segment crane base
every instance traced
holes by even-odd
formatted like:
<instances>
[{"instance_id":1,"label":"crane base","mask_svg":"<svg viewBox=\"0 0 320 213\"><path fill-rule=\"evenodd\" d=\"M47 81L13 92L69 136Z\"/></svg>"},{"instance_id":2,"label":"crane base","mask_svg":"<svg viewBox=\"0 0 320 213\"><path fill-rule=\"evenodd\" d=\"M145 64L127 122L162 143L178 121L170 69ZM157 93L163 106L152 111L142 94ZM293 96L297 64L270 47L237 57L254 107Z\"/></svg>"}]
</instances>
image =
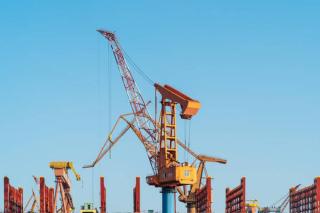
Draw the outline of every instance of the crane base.
<instances>
[{"instance_id":1,"label":"crane base","mask_svg":"<svg viewBox=\"0 0 320 213\"><path fill-rule=\"evenodd\" d=\"M162 187L162 213L175 213L175 188L168 187L164 187L163 189Z\"/></svg>"}]
</instances>

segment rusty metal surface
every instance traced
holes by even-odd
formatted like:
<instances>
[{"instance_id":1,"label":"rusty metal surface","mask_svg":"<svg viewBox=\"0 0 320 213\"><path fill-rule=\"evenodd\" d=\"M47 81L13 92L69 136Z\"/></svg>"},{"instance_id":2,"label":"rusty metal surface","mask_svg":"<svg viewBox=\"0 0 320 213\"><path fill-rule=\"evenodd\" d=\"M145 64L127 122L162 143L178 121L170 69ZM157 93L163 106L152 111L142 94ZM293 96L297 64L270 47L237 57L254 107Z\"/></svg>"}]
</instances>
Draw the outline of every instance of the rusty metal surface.
<instances>
[{"instance_id":1,"label":"rusty metal surface","mask_svg":"<svg viewBox=\"0 0 320 213\"><path fill-rule=\"evenodd\" d=\"M233 189L226 188L226 208L225 213L245 213L246 211L246 181L245 177L242 177L240 185Z\"/></svg>"},{"instance_id":2,"label":"rusty metal surface","mask_svg":"<svg viewBox=\"0 0 320 213\"><path fill-rule=\"evenodd\" d=\"M212 206L212 195L211 178L209 177L207 177L206 181L206 185L201 188L202 189L197 190L196 195L196 212L199 213L211 213L212 211L211 204Z\"/></svg>"},{"instance_id":3,"label":"rusty metal surface","mask_svg":"<svg viewBox=\"0 0 320 213\"><path fill-rule=\"evenodd\" d=\"M133 190L133 197L134 205L133 205L134 207L133 212L136 213L140 213L141 209L140 206L140 177L136 177L136 181L135 186Z\"/></svg>"},{"instance_id":4,"label":"rusty metal surface","mask_svg":"<svg viewBox=\"0 0 320 213\"><path fill-rule=\"evenodd\" d=\"M54 211L54 188L53 188L46 186L44 177L40 177L40 213L53 213Z\"/></svg>"},{"instance_id":5,"label":"rusty metal surface","mask_svg":"<svg viewBox=\"0 0 320 213\"><path fill-rule=\"evenodd\" d=\"M291 188L290 191L290 213L320 213L320 177L318 177L314 179L314 184L298 190L295 188Z\"/></svg>"},{"instance_id":6,"label":"rusty metal surface","mask_svg":"<svg viewBox=\"0 0 320 213\"><path fill-rule=\"evenodd\" d=\"M23 189L21 188L16 188L10 185L10 182L8 177L4 177L4 213L23 213Z\"/></svg>"}]
</instances>

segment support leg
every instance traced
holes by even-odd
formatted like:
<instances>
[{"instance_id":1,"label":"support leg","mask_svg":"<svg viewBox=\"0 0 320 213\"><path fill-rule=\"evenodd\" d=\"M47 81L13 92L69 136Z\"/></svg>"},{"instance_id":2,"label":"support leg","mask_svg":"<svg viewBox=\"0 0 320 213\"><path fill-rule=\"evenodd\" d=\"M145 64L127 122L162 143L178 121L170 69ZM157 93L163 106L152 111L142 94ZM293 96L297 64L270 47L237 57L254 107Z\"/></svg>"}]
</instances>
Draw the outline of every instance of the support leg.
<instances>
[{"instance_id":1,"label":"support leg","mask_svg":"<svg viewBox=\"0 0 320 213\"><path fill-rule=\"evenodd\" d=\"M175 188L164 187L163 189L162 187L162 213L175 213L175 201L174 197L175 193Z\"/></svg>"}]
</instances>

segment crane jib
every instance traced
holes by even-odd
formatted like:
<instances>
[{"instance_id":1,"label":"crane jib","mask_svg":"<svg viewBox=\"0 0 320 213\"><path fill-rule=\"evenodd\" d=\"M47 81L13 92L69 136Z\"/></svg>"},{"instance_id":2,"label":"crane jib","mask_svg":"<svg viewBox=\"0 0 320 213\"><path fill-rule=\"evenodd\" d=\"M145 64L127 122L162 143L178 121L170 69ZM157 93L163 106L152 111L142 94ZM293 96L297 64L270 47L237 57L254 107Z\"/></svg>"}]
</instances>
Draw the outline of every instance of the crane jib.
<instances>
[{"instance_id":1,"label":"crane jib","mask_svg":"<svg viewBox=\"0 0 320 213\"><path fill-rule=\"evenodd\" d=\"M136 120L137 126L141 133L144 139L143 144L148 153L149 159L152 167L155 173L156 164L155 153L150 147L155 147L157 143L156 130L154 123L150 121L151 117L147 109L147 105L145 103L131 72L127 64L123 53L114 33L107 31L102 30L98 30L109 42L112 48L113 54L119 70L122 80L125 89L128 97L131 108Z\"/></svg>"}]
</instances>

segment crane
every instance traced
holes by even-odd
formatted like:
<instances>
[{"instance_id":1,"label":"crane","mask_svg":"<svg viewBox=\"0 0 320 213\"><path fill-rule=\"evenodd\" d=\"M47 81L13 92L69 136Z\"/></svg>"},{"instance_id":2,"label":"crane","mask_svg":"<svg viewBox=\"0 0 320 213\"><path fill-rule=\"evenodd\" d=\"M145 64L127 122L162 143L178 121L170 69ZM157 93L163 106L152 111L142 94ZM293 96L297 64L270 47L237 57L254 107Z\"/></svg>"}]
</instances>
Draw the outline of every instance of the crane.
<instances>
[{"instance_id":1,"label":"crane","mask_svg":"<svg viewBox=\"0 0 320 213\"><path fill-rule=\"evenodd\" d=\"M29 211L27 212L34 213L36 212L36 208L39 212L39 200L36 194L32 188L32 193L27 202L24 208L24 209L28 209L30 204L31 204L31 207ZM39 187L39 182L37 177L33 176L33 178L37 186Z\"/></svg>"},{"instance_id":2,"label":"crane","mask_svg":"<svg viewBox=\"0 0 320 213\"><path fill-rule=\"evenodd\" d=\"M109 41L111 47L116 61L118 66L118 69L120 73L124 88L125 88L134 117L141 135L145 139L142 142L144 146L147 151L148 156L153 172L156 173L156 155L157 155L156 151L157 141L155 128L154 124L150 120L151 117L147 109L147 105L142 96L137 85L127 64L122 50L120 45L114 33L108 31L100 30L96 30L100 33Z\"/></svg>"},{"instance_id":3,"label":"crane","mask_svg":"<svg viewBox=\"0 0 320 213\"><path fill-rule=\"evenodd\" d=\"M259 202L256 200L247 200L246 203L246 213L257 213L257 212L259 208Z\"/></svg>"},{"instance_id":4,"label":"crane","mask_svg":"<svg viewBox=\"0 0 320 213\"><path fill-rule=\"evenodd\" d=\"M33 189L32 188L32 193L25 206L24 209L28 209L30 204L31 204L31 207L29 211L27 211L31 213L35 213L36 206L37 208L38 206L38 199Z\"/></svg>"},{"instance_id":5,"label":"crane","mask_svg":"<svg viewBox=\"0 0 320 213\"><path fill-rule=\"evenodd\" d=\"M260 208L258 212L261 213L284 213L285 210L289 203L290 196L289 193L282 198L270 207L266 207ZM293 188L297 190L300 186L302 184L298 184ZM281 201L282 201L280 205L278 206L275 205L280 202Z\"/></svg>"},{"instance_id":6,"label":"crane","mask_svg":"<svg viewBox=\"0 0 320 213\"><path fill-rule=\"evenodd\" d=\"M194 166L186 164L179 164L178 158L177 137L176 107L178 103L181 107L182 111L180 115L182 119L191 119L197 113L200 108L200 102L192 99L179 91L168 85L163 86L156 83L154 86L158 92L162 95L161 106L162 106L160 116L160 128L158 138L159 144L157 152L158 153L157 160L157 169L158 173L152 176L147 177L147 183L150 185L172 188L181 185L186 185L196 183L196 171Z\"/></svg>"},{"instance_id":7,"label":"crane","mask_svg":"<svg viewBox=\"0 0 320 213\"><path fill-rule=\"evenodd\" d=\"M176 188L179 194L178 198L180 202L186 203L187 209L187 213L196 213L196 191L200 189L202 185L203 173L205 169L205 164L208 162L224 164L228 162L224 159L206 156L204 155L198 155L198 160L200 161L197 170L197 180L195 184L190 185L189 189L187 192L187 188L181 186ZM206 176L208 176L207 173Z\"/></svg>"},{"instance_id":8,"label":"crane","mask_svg":"<svg viewBox=\"0 0 320 213\"><path fill-rule=\"evenodd\" d=\"M197 181L196 170L194 166L187 163L180 163L178 159L177 131L176 110L176 105L179 104L181 108L181 113L180 115L182 119L190 119L195 115L196 115L201 106L200 102L191 98L179 91L168 85L163 86L156 83L154 85L157 91L162 95L160 119L160 127L158 137L158 142L159 144L157 152L158 153L157 160L157 169L158 173L147 177L147 184L162 188L162 212L167 213L175 213L175 191L177 186L194 184Z\"/></svg>"},{"instance_id":9,"label":"crane","mask_svg":"<svg viewBox=\"0 0 320 213\"><path fill-rule=\"evenodd\" d=\"M192 177L195 177L195 170L194 166L186 164L185 165L177 163L177 145L179 145L198 160L199 155L193 152L190 148L185 145L175 136L170 135L175 128L170 124L166 125L168 129L162 128L162 134L160 128L164 126L164 123L159 123L152 118L148 112L147 105L142 96L127 64L126 63L121 47L114 33L110 32L110 31L98 30L109 42L111 46L121 75L122 81L126 91L132 111L132 113L120 115L108 136L106 141L93 163L89 165L85 165L84 168L94 167L111 149L130 128L133 131L145 147L153 170L153 175L147 178L148 183L158 187L163 186L167 186L182 185L186 184L189 179L189 184L195 182L195 178L187 178L184 180L179 180L174 178L170 181L166 178L159 178L161 173L166 175L165 170L166 166L174 168L173 170L187 171ZM177 104L178 102L182 110L181 117L184 119L189 119L197 112L200 107L200 102L192 100L192 99L175 89L167 85L163 87L158 84L154 84L155 88L163 95L164 99L168 98L172 106ZM159 148L161 138L161 134L163 138L167 138L173 137L176 139L168 139L172 146L165 149ZM127 125L113 140L113 135L116 127L122 121ZM163 139L161 144L165 144ZM161 167L162 172L158 171ZM162 150L162 155L160 154L160 150ZM167 130L171 129L171 132ZM167 119L162 119L163 121Z\"/></svg>"},{"instance_id":10,"label":"crane","mask_svg":"<svg viewBox=\"0 0 320 213\"><path fill-rule=\"evenodd\" d=\"M77 181L80 181L81 177L80 176L76 171L72 162L58 161L54 162L49 162L49 167L53 169L55 176L56 181L56 185L54 199L54 209L56 209L56 207L58 199L58 195L60 192L60 197L62 205L61 209L62 213L71 213L74 208L74 207L71 195L71 182L68 173L69 170L71 170L75 176Z\"/></svg>"}]
</instances>

